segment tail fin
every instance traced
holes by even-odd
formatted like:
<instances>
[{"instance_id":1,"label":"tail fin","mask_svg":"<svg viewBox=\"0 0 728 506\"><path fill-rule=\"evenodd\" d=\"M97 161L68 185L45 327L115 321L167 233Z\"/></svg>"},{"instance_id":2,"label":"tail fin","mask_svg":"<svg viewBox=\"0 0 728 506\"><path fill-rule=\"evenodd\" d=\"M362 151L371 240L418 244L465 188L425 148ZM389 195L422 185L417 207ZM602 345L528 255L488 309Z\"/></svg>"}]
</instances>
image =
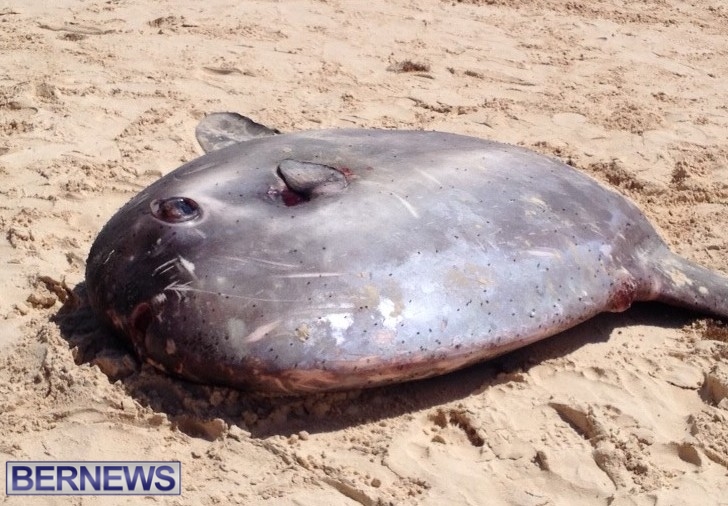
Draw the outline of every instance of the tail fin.
<instances>
[{"instance_id":1,"label":"tail fin","mask_svg":"<svg viewBox=\"0 0 728 506\"><path fill-rule=\"evenodd\" d=\"M652 270L657 276L656 284L651 298L668 304L682 307L717 316L728 321L728 277L718 272L709 270L679 256L664 248L651 259Z\"/></svg>"}]
</instances>

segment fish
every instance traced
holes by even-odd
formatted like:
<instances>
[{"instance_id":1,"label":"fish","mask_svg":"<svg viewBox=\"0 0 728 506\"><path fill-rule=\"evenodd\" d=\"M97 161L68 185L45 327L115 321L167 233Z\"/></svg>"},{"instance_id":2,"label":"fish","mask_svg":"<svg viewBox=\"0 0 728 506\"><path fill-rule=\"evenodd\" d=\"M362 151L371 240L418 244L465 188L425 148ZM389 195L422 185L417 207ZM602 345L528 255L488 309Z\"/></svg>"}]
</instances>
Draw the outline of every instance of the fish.
<instances>
[{"instance_id":1,"label":"fish","mask_svg":"<svg viewBox=\"0 0 728 506\"><path fill-rule=\"evenodd\" d=\"M196 382L272 394L298 394L372 387L444 374L550 337L602 313L625 311L634 301L659 301L728 319L728 278L672 253L635 203L570 166L524 148L473 137L434 131L362 129L331 129L283 133L235 113L215 113L204 117L195 134L206 153L157 180L130 200L106 223L91 247L85 272L90 307L146 361L169 374Z\"/></svg>"}]
</instances>

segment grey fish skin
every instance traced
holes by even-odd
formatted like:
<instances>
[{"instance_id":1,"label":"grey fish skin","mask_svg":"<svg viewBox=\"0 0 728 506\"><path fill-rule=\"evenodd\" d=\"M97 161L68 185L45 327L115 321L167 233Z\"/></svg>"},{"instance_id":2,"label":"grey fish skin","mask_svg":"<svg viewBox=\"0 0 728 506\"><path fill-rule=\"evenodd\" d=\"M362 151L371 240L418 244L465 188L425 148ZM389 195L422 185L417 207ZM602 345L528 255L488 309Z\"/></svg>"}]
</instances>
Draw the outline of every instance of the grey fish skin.
<instances>
[{"instance_id":1,"label":"grey fish skin","mask_svg":"<svg viewBox=\"0 0 728 506\"><path fill-rule=\"evenodd\" d=\"M568 166L525 149L470 137L436 132L351 129L315 131L259 137L208 153L168 174L134 197L104 227L91 249L86 274L90 303L96 312L130 342L140 357L168 372L195 381L275 393L299 393L373 386L442 374L549 337L605 311L623 311L635 300L659 300L728 318L728 279L673 255L633 203ZM317 168L312 178L329 177L326 190L302 195L285 186L290 165L305 188L307 163Z\"/></svg>"}]
</instances>

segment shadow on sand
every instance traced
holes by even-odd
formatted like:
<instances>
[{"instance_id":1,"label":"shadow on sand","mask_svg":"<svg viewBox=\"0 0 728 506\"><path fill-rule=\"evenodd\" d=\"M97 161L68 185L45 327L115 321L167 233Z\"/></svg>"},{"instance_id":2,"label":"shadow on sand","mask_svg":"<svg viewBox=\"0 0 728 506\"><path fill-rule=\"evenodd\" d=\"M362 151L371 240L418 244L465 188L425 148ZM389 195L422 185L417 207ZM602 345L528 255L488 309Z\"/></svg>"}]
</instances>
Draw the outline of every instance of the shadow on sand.
<instances>
[{"instance_id":1,"label":"shadow on sand","mask_svg":"<svg viewBox=\"0 0 728 506\"><path fill-rule=\"evenodd\" d=\"M589 343L606 342L615 328L636 324L678 328L685 325L695 315L686 311L655 303L641 303L624 313L600 315L566 332L478 365L439 377L378 388L292 397L272 397L226 388L201 385L170 377L145 364L141 364L116 336L96 319L87 303L85 284L81 283L73 289L75 303L67 304L53 317L69 347L77 349L76 362L99 366L112 382L119 381L129 396L158 413L164 413L182 431L189 435L213 440L225 430L225 423L249 431L253 437L265 437L276 434L289 435L303 430L313 433L338 430L363 423L378 421L452 402L512 379L511 373L524 371L546 360L564 356Z\"/></svg>"}]
</instances>

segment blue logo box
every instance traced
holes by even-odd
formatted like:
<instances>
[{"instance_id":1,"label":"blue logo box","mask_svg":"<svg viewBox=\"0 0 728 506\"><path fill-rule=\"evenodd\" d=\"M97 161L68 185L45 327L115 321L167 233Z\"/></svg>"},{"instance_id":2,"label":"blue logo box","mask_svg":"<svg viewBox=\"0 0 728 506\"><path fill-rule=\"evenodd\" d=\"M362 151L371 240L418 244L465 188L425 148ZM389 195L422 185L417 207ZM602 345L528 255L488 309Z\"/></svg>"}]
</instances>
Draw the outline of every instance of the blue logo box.
<instances>
[{"instance_id":1,"label":"blue logo box","mask_svg":"<svg viewBox=\"0 0 728 506\"><path fill-rule=\"evenodd\" d=\"M177 461L7 461L6 465L6 495L181 495L181 463Z\"/></svg>"}]
</instances>

